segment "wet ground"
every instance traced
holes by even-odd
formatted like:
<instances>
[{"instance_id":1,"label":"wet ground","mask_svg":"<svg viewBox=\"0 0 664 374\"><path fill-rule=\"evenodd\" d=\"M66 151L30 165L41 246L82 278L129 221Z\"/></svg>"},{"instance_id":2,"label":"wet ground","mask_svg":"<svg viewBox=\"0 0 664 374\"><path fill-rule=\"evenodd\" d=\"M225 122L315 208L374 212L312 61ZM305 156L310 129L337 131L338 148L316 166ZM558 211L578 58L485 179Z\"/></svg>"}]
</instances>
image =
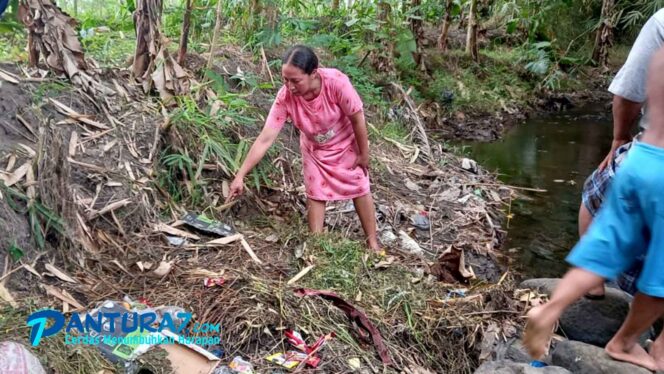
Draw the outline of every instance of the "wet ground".
<instances>
[{"instance_id":1,"label":"wet ground","mask_svg":"<svg viewBox=\"0 0 664 374\"><path fill-rule=\"evenodd\" d=\"M553 277L561 275L567 268L564 258L578 238L577 223L578 210L581 200L581 192L584 180L597 166L606 155L610 146L612 130L610 110L601 105L531 119L509 131L501 140L491 143L473 143L466 146L466 152L488 169L501 173L500 179L506 184L544 189L548 192L523 192L529 199L514 201L511 208L512 218L509 222L509 234L504 248L514 253L518 253L516 265L525 276L536 277Z\"/></svg>"}]
</instances>

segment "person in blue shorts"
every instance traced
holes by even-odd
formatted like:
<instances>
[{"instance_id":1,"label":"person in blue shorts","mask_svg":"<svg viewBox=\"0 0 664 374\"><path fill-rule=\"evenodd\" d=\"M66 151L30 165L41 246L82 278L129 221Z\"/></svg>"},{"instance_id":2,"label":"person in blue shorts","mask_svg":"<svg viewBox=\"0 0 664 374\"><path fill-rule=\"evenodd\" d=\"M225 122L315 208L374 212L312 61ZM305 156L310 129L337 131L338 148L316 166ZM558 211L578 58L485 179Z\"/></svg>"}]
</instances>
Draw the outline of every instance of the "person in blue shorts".
<instances>
[{"instance_id":1,"label":"person in blue shorts","mask_svg":"<svg viewBox=\"0 0 664 374\"><path fill-rule=\"evenodd\" d=\"M614 176L632 147L639 140L640 134L632 137L637 123L639 130L647 129L648 125L648 109L646 103L646 83L648 63L659 48L664 47L664 9L661 9L648 19L640 31L632 47L626 60L612 81L608 89L613 95L612 105L613 131L613 140L608 154L593 173L588 177L583 186L582 201L579 210L579 236L582 237L599 211ZM635 284L642 266L641 258L634 266L623 273L617 279L617 283L620 288L632 295L637 292ZM604 285L590 291L585 296L590 299L603 299L605 294Z\"/></svg>"},{"instance_id":2,"label":"person in blue shorts","mask_svg":"<svg viewBox=\"0 0 664 374\"><path fill-rule=\"evenodd\" d=\"M647 85L647 103L649 110L649 125L639 142L635 143L615 176L602 207L586 233L568 256L567 260L573 267L561 280L554 291L549 302L528 311L528 320L523 343L534 358L540 358L545 352L554 325L564 310L590 290L601 286L606 279L612 280L632 266L639 258L643 258L643 268L636 282L637 291L627 317L620 329L605 348L608 355L617 360L629 362L653 370L664 370L664 334L660 335L652 345L649 353L639 345L638 337L649 328L656 319L664 315L664 171L664 88L664 48L657 50L649 65Z\"/></svg>"}]
</instances>

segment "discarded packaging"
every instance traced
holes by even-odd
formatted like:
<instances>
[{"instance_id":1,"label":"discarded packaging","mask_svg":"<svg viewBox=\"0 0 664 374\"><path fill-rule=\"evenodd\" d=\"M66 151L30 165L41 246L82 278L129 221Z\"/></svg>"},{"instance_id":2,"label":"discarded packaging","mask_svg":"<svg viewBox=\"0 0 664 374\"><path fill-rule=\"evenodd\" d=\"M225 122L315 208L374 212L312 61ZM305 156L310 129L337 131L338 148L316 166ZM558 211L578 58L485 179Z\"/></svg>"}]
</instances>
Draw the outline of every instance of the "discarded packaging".
<instances>
[{"instance_id":1,"label":"discarded packaging","mask_svg":"<svg viewBox=\"0 0 664 374\"><path fill-rule=\"evenodd\" d=\"M476 161L473 160L468 158L463 158L461 168L467 171L469 171L476 174L478 171L478 167Z\"/></svg>"},{"instance_id":2,"label":"discarded packaging","mask_svg":"<svg viewBox=\"0 0 664 374\"><path fill-rule=\"evenodd\" d=\"M391 229L386 229L381 232L380 237L380 241L383 245L390 246L396 242L397 238L397 237Z\"/></svg>"},{"instance_id":3,"label":"discarded packaging","mask_svg":"<svg viewBox=\"0 0 664 374\"><path fill-rule=\"evenodd\" d=\"M293 369L297 367L301 362L307 358L307 354L300 352L290 351L285 353L281 352L274 354L265 357L267 361L274 363L288 369Z\"/></svg>"},{"instance_id":4,"label":"discarded packaging","mask_svg":"<svg viewBox=\"0 0 664 374\"><path fill-rule=\"evenodd\" d=\"M253 365L249 362L244 360L241 356L236 356L229 365L229 368L233 370L235 373L242 374L252 374L254 373L253 369Z\"/></svg>"},{"instance_id":5,"label":"discarded packaging","mask_svg":"<svg viewBox=\"0 0 664 374\"><path fill-rule=\"evenodd\" d=\"M179 247L185 245L187 242L185 238L178 237L172 236L168 236L167 234L166 238L169 244L174 246Z\"/></svg>"},{"instance_id":6,"label":"discarded packaging","mask_svg":"<svg viewBox=\"0 0 664 374\"><path fill-rule=\"evenodd\" d=\"M201 231L215 234L223 237L231 235L236 233L234 229L228 225L218 221L208 218L204 215L196 215L195 213L189 212L182 219L185 223Z\"/></svg>"},{"instance_id":7,"label":"discarded packaging","mask_svg":"<svg viewBox=\"0 0 664 374\"><path fill-rule=\"evenodd\" d=\"M429 230L430 228L430 221L428 217L428 213L424 211L414 214L411 218L411 222L413 226L419 229L424 230Z\"/></svg>"},{"instance_id":8,"label":"discarded packaging","mask_svg":"<svg viewBox=\"0 0 664 374\"><path fill-rule=\"evenodd\" d=\"M314 368L316 368L319 364L321 359L316 354L325 344L335 336L335 333L330 333L319 338L312 346L308 346L298 331L286 330L284 333L288 339L289 343L295 348L300 351L301 355L292 355L288 356L288 361L298 361L298 364L306 359L306 364Z\"/></svg>"},{"instance_id":9,"label":"discarded packaging","mask_svg":"<svg viewBox=\"0 0 664 374\"><path fill-rule=\"evenodd\" d=\"M91 329L82 333L90 337L101 336L100 342L97 346L100 351L109 361L123 365L128 373L138 370L136 359L158 344L163 349L167 352L167 357L175 374L211 374L220 362L218 357L195 344L180 343L180 337L167 329L157 332L153 332L136 330L132 332L123 332L119 327L110 332L110 320L105 316L114 315L127 315L128 320L135 318L135 314L140 315L150 312L156 313L159 318L154 323L158 323L165 314L170 314L174 323L178 325L184 322L176 316L185 309L174 306L164 306L153 308L147 305L147 301L137 302L126 297L124 302L105 301L98 307L86 313L95 320L98 314L102 313L102 325L103 330L100 334ZM126 342L133 337L143 336L144 344L132 344ZM177 343L175 344L159 344L167 339ZM85 320L85 313L81 315L81 320ZM130 326L138 322L127 322ZM112 340L121 341L117 343Z\"/></svg>"},{"instance_id":10,"label":"discarded packaging","mask_svg":"<svg viewBox=\"0 0 664 374\"><path fill-rule=\"evenodd\" d=\"M209 288L212 287L217 286L221 286L225 283L225 279L223 278L204 278L203 282L205 287Z\"/></svg>"},{"instance_id":11,"label":"discarded packaging","mask_svg":"<svg viewBox=\"0 0 664 374\"><path fill-rule=\"evenodd\" d=\"M36 357L22 345L18 343L5 341L0 343L0 373L23 374L46 374L38 358Z\"/></svg>"},{"instance_id":12,"label":"discarded packaging","mask_svg":"<svg viewBox=\"0 0 664 374\"><path fill-rule=\"evenodd\" d=\"M415 240L410 237L407 233L403 231L399 231L400 245L399 250L405 253L417 255L423 253L423 250Z\"/></svg>"}]
</instances>

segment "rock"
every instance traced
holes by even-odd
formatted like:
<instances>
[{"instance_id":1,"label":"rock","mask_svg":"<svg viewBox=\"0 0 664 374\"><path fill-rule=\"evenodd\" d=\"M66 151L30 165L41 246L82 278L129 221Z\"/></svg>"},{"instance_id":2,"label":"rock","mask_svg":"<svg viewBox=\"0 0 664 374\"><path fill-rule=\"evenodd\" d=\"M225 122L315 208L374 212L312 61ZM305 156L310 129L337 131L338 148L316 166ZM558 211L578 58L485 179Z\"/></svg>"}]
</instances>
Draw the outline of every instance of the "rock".
<instances>
[{"instance_id":1,"label":"rock","mask_svg":"<svg viewBox=\"0 0 664 374\"><path fill-rule=\"evenodd\" d=\"M603 348L620 328L628 313L632 297L623 291L612 288L606 288L606 297L602 300L591 300L583 298L566 309L560 319L559 333L570 339L598 346ZM544 278L540 279L533 279L522 282L519 288L537 289L542 292L550 295L559 280ZM650 336L650 330L642 336L642 342Z\"/></svg>"},{"instance_id":2,"label":"rock","mask_svg":"<svg viewBox=\"0 0 664 374\"><path fill-rule=\"evenodd\" d=\"M552 363L566 368L575 373L592 374L645 374L652 373L648 370L628 363L613 360L607 355L603 349L587 344L581 342L571 341L565 341L558 343L552 355Z\"/></svg>"},{"instance_id":3,"label":"rock","mask_svg":"<svg viewBox=\"0 0 664 374\"><path fill-rule=\"evenodd\" d=\"M549 366L542 368L536 368L524 363L518 363L506 360L504 361L494 361L488 362L480 366L474 373L477 374L571 374L571 372L561 367L553 366Z\"/></svg>"},{"instance_id":4,"label":"rock","mask_svg":"<svg viewBox=\"0 0 664 374\"><path fill-rule=\"evenodd\" d=\"M519 363L530 363L532 360L531 356L527 352L520 339L510 339L505 342L503 339L495 350L495 360L508 360L513 361ZM540 360L548 363L550 361L547 359L542 359Z\"/></svg>"}]
</instances>

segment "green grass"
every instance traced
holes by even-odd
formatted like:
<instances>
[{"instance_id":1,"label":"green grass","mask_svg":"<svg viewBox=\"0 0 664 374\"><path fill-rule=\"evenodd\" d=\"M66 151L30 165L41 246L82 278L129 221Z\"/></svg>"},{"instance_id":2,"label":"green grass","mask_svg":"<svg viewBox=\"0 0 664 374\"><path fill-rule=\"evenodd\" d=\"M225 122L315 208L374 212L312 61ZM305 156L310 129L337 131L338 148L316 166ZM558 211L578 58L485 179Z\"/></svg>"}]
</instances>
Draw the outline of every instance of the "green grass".
<instances>
[{"instance_id":1,"label":"green grass","mask_svg":"<svg viewBox=\"0 0 664 374\"><path fill-rule=\"evenodd\" d=\"M128 58L133 55L136 42L133 31L112 31L103 33L97 32L91 36L80 39L83 47L87 54L104 67L115 67L123 65Z\"/></svg>"},{"instance_id":2,"label":"green grass","mask_svg":"<svg viewBox=\"0 0 664 374\"><path fill-rule=\"evenodd\" d=\"M357 292L359 279L363 270L362 256L366 253L361 243L349 240L336 235L322 235L312 238L307 242L309 250L316 259L316 266L306 278L306 282L310 288L334 290L352 298Z\"/></svg>"}]
</instances>

